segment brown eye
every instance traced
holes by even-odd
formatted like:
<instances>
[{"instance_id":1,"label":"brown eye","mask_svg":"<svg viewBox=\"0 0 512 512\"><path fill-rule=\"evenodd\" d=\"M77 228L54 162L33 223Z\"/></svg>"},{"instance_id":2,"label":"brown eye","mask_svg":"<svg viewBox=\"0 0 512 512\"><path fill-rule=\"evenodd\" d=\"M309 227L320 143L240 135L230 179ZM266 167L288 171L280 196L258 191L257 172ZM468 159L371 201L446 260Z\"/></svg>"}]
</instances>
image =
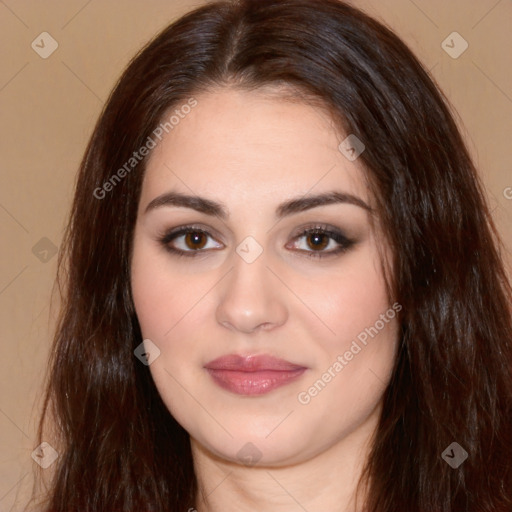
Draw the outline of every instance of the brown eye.
<instances>
[{"instance_id":1,"label":"brown eye","mask_svg":"<svg viewBox=\"0 0 512 512\"><path fill-rule=\"evenodd\" d=\"M200 232L188 232L185 236L184 240L187 247L192 250L196 250L201 249L205 246L207 242L207 238L204 233Z\"/></svg>"},{"instance_id":2,"label":"brown eye","mask_svg":"<svg viewBox=\"0 0 512 512\"><path fill-rule=\"evenodd\" d=\"M323 250L328 245L330 237L323 233L311 233L306 237L307 244L310 249L317 250Z\"/></svg>"},{"instance_id":3,"label":"brown eye","mask_svg":"<svg viewBox=\"0 0 512 512\"><path fill-rule=\"evenodd\" d=\"M339 229L326 225L315 225L317 226L305 229L293 238L291 242L284 247L297 250L300 253L309 257L316 257L321 258L340 255L349 249L355 244L355 240L347 238Z\"/></svg>"},{"instance_id":4,"label":"brown eye","mask_svg":"<svg viewBox=\"0 0 512 512\"><path fill-rule=\"evenodd\" d=\"M193 257L210 252L212 250L223 249L223 244L216 241L210 233L200 228L193 226L182 226L182 227L172 230L160 237L159 240L166 250L174 255L181 256L189 256Z\"/></svg>"}]
</instances>

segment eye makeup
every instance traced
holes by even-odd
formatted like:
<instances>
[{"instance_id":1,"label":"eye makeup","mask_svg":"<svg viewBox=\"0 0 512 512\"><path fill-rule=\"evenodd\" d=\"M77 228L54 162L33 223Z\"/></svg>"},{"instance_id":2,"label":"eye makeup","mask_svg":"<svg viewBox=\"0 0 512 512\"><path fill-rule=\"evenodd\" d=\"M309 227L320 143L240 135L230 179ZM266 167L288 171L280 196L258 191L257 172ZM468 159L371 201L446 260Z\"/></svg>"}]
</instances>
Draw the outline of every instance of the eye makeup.
<instances>
[{"instance_id":1,"label":"eye makeup","mask_svg":"<svg viewBox=\"0 0 512 512\"><path fill-rule=\"evenodd\" d=\"M347 236L340 230L332 225L320 224L312 224L301 228L292 237L291 241L287 242L285 248L299 253L307 257L320 258L332 257L343 253L350 249L356 242ZM176 227L164 232L158 239L159 243L173 256L196 257L210 251L223 249L223 244L215 239L207 229L199 225L192 224ZM214 241L213 245L209 240Z\"/></svg>"}]
</instances>

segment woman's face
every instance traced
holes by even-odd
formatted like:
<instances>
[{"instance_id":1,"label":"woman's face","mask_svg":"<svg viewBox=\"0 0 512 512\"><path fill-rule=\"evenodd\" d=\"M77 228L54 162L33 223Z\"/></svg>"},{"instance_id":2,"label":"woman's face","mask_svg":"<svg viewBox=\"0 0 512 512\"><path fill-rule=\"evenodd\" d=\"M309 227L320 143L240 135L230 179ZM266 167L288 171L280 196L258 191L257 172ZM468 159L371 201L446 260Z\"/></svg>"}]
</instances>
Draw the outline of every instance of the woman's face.
<instances>
[{"instance_id":1,"label":"woman's face","mask_svg":"<svg viewBox=\"0 0 512 512\"><path fill-rule=\"evenodd\" d=\"M189 432L194 446L221 458L246 464L284 465L307 460L350 439L356 433L376 424L382 396L390 376L397 348L397 313L401 306L388 300L379 253L390 254L377 225L372 231L370 221L372 201L356 154L338 149L340 140L327 113L308 105L286 101L258 92L243 92L225 89L196 96L197 104L156 146L147 165L135 228L131 282L136 311L151 363L149 368L160 395L173 416Z\"/></svg>"}]
</instances>

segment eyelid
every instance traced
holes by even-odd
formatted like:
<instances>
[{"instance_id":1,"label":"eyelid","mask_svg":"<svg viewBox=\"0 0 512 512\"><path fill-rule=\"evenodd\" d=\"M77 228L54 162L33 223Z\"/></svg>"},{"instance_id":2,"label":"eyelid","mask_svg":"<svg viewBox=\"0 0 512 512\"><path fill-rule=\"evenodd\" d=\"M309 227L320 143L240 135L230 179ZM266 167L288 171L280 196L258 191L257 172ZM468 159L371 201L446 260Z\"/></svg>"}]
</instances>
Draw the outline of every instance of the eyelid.
<instances>
[{"instance_id":1,"label":"eyelid","mask_svg":"<svg viewBox=\"0 0 512 512\"><path fill-rule=\"evenodd\" d=\"M222 237L218 234L216 230L210 227L199 224L185 224L168 230L164 230L163 234L159 237L162 239L166 239L171 240L178 236L185 234L189 232L199 232L204 234L211 238L213 238L218 241Z\"/></svg>"},{"instance_id":2,"label":"eyelid","mask_svg":"<svg viewBox=\"0 0 512 512\"><path fill-rule=\"evenodd\" d=\"M333 225L324 223L307 223L295 229L292 238L303 235L305 233L309 233L317 231L319 232L326 233L338 234L345 237L341 229Z\"/></svg>"}]
</instances>

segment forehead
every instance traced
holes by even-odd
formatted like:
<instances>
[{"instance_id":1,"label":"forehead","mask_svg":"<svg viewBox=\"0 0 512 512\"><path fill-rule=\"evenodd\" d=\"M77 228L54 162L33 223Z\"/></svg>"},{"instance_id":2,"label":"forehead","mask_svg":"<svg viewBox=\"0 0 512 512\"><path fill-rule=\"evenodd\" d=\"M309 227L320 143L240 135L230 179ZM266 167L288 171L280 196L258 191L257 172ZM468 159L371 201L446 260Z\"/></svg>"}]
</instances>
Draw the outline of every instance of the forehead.
<instances>
[{"instance_id":1,"label":"forehead","mask_svg":"<svg viewBox=\"0 0 512 512\"><path fill-rule=\"evenodd\" d=\"M180 120L155 147L146 167L141 203L171 189L183 192L204 195L233 206L273 204L299 194L316 193L338 190L356 195L368 202L369 196L362 167L358 161L351 162L339 151L338 146L344 137L335 126L331 116L323 109L260 91L243 91L235 89L220 89L195 96L198 105L187 114L180 116Z\"/></svg>"}]
</instances>

